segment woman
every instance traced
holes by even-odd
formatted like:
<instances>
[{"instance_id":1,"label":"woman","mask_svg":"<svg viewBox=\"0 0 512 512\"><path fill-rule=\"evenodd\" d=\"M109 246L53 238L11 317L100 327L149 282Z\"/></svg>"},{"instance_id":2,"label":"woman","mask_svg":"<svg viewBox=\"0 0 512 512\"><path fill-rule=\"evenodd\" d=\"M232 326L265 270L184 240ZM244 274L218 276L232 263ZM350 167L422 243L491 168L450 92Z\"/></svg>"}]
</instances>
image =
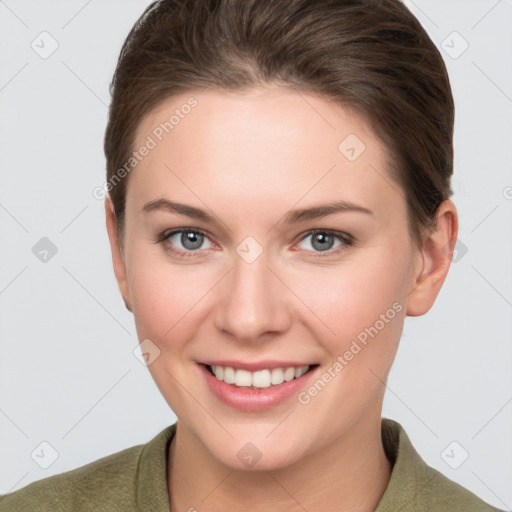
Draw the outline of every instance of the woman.
<instances>
[{"instance_id":1,"label":"woman","mask_svg":"<svg viewBox=\"0 0 512 512\"><path fill-rule=\"evenodd\" d=\"M0 499L0 510L140 510L163 511L269 510L348 511L490 511L497 510L421 461L400 424L381 416L386 380L397 350L405 316L422 316L432 307L448 273L458 230L457 210L451 199L453 104L449 81L441 56L416 19L398 0L315 1L196 0L152 3L127 36L112 83L112 100L105 140L107 171L105 210L115 274L126 307L133 312L139 340L150 373L179 420L145 445L130 448L72 471L35 482Z\"/></svg>"}]
</instances>

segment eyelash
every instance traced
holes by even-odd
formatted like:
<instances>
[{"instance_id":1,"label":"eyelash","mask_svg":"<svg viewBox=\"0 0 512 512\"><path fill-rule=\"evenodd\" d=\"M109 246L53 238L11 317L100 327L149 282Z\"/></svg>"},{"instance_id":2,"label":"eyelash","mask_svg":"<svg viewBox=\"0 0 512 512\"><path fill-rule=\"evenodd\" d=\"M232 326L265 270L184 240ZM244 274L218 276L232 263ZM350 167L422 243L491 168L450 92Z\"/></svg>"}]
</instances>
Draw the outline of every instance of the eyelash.
<instances>
[{"instance_id":1,"label":"eyelash","mask_svg":"<svg viewBox=\"0 0 512 512\"><path fill-rule=\"evenodd\" d=\"M299 239L297 243L304 241L308 237L320 233L333 236L341 241L342 245L334 249L330 249L325 251L306 251L309 252L313 252L315 257L324 257L342 253L354 244L355 238L348 234L326 229L314 229L306 233ZM165 244L168 242L169 238L178 233L190 233L199 234L209 239L208 234L201 230L196 228L182 228L174 230L162 232L158 237L155 243L161 243L166 251L180 257L189 258L196 258L202 256L201 249L191 250L186 251L178 250L171 246Z\"/></svg>"}]
</instances>

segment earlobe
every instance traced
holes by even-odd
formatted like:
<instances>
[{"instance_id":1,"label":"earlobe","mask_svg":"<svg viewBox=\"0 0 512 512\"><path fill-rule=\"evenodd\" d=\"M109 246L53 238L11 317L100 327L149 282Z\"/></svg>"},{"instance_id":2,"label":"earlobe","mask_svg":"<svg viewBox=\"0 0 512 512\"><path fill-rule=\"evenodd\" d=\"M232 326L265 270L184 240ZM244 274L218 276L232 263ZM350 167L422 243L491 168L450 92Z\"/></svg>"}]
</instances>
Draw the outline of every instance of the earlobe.
<instances>
[{"instance_id":1,"label":"earlobe","mask_svg":"<svg viewBox=\"0 0 512 512\"><path fill-rule=\"evenodd\" d=\"M104 204L105 208L106 224L111 250L114 273L124 302L126 307L129 311L133 311L129 295L125 257L121 246L118 234L117 223L114 206L108 194Z\"/></svg>"},{"instance_id":2,"label":"earlobe","mask_svg":"<svg viewBox=\"0 0 512 512\"><path fill-rule=\"evenodd\" d=\"M422 268L411 284L411 290L407 297L406 315L411 316L419 316L428 312L433 305L440 291L449 270L458 233L458 218L455 204L450 200L445 200L438 209L436 224L425 240L421 251L422 263Z\"/></svg>"}]
</instances>

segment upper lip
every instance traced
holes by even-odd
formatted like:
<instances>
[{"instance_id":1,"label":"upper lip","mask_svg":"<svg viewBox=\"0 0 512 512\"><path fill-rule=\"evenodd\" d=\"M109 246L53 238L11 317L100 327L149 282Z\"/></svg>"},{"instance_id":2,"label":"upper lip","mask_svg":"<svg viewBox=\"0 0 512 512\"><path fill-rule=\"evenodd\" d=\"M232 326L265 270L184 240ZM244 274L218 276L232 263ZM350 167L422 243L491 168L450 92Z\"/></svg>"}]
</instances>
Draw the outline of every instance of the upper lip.
<instances>
[{"instance_id":1,"label":"upper lip","mask_svg":"<svg viewBox=\"0 0 512 512\"><path fill-rule=\"evenodd\" d=\"M214 366L231 367L237 369L241 369L253 372L265 369L285 368L292 367L313 366L313 363L307 363L292 361L285 361L269 360L254 362L250 362L234 360L210 360L206 361L200 361L200 364Z\"/></svg>"}]
</instances>

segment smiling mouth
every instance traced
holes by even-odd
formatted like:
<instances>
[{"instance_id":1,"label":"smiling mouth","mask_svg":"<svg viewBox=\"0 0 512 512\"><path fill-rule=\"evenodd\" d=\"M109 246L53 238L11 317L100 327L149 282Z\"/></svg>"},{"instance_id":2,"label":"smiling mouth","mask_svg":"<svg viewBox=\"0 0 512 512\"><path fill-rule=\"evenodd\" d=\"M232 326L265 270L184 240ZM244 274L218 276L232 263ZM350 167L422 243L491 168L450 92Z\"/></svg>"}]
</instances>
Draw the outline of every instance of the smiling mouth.
<instances>
[{"instance_id":1,"label":"smiling mouth","mask_svg":"<svg viewBox=\"0 0 512 512\"><path fill-rule=\"evenodd\" d=\"M210 365L204 364L208 371L219 380L238 387L243 387L255 389L263 389L279 385L292 380L298 379L318 366L318 364L308 365L297 367L281 367L270 369L264 369L252 372L244 369L238 369L216 365Z\"/></svg>"}]
</instances>

